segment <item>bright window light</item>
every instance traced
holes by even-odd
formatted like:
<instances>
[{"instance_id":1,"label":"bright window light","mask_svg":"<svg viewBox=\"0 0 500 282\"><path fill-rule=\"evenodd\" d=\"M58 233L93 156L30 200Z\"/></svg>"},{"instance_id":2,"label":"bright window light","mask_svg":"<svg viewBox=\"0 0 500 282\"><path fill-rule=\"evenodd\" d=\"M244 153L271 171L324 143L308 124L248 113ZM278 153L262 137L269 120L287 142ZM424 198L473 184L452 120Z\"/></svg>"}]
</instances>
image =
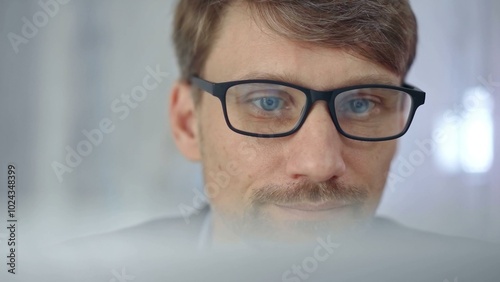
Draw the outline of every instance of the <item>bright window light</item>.
<instances>
[{"instance_id":1,"label":"bright window light","mask_svg":"<svg viewBox=\"0 0 500 282\"><path fill-rule=\"evenodd\" d=\"M483 87L477 87L466 92L463 102L466 109L460 132L460 161L463 171L470 173L485 173L489 171L493 162L494 139L493 104L493 100L490 94Z\"/></svg>"},{"instance_id":2,"label":"bright window light","mask_svg":"<svg viewBox=\"0 0 500 282\"><path fill-rule=\"evenodd\" d=\"M444 135L443 141L437 143L437 148L435 156L438 166L446 172L451 174L459 172L460 168L460 157L458 153L460 149L459 147L458 124L449 120L443 118L437 123L436 129L443 137ZM454 118L459 119L455 115Z\"/></svg>"},{"instance_id":3,"label":"bright window light","mask_svg":"<svg viewBox=\"0 0 500 282\"><path fill-rule=\"evenodd\" d=\"M456 173L460 171L473 174L479 174L489 172L493 162L494 142L493 99L492 96L484 87L475 87L466 91L463 97L462 104L458 107L445 113L436 126L436 131L443 137L442 142L437 142L436 159L437 164L444 170L449 173Z\"/></svg>"}]
</instances>

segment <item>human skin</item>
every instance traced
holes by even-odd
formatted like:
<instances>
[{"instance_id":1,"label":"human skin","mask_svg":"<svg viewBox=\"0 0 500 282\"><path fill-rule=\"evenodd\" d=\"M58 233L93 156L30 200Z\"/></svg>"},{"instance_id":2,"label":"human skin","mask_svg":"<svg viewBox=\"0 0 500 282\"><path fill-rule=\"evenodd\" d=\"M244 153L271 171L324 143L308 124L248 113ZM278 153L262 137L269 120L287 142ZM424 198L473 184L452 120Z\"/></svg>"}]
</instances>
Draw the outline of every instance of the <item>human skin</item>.
<instances>
[{"instance_id":1,"label":"human skin","mask_svg":"<svg viewBox=\"0 0 500 282\"><path fill-rule=\"evenodd\" d=\"M213 238L217 241L237 241L249 234L261 237L295 239L314 236L317 230L341 230L369 220L374 214L380 201L390 165L397 147L397 141L369 142L351 140L337 132L325 101L315 102L305 122L299 131L288 137L266 139L246 136L234 132L227 126L219 99L207 93L202 93L202 102L196 107L191 97L192 86L179 80L171 91L170 118L174 138L179 149L188 159L202 162L205 183L213 213ZM401 76L346 50L322 47L291 41L272 32L242 4L231 6L222 20L218 36L199 76L211 82L222 82L246 79L270 79L284 81L317 90L330 90L347 86L363 84L380 84L401 85ZM288 195L289 203L267 194L271 191L279 196ZM259 192L268 201L254 202ZM324 197L316 197L321 189L328 191Z\"/></svg>"}]
</instances>

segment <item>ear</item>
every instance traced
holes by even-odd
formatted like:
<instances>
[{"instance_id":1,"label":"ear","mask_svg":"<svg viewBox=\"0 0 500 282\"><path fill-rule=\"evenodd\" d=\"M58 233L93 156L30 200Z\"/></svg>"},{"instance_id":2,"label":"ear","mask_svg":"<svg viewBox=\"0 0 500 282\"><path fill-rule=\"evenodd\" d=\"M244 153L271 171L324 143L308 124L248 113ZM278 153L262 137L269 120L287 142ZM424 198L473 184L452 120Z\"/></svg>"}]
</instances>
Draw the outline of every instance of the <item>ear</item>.
<instances>
[{"instance_id":1,"label":"ear","mask_svg":"<svg viewBox=\"0 0 500 282\"><path fill-rule=\"evenodd\" d=\"M177 81L171 90L169 110L170 124L175 142L178 148L187 159L194 161L200 161L200 147L196 110L193 99L191 95L191 86L185 82Z\"/></svg>"}]
</instances>

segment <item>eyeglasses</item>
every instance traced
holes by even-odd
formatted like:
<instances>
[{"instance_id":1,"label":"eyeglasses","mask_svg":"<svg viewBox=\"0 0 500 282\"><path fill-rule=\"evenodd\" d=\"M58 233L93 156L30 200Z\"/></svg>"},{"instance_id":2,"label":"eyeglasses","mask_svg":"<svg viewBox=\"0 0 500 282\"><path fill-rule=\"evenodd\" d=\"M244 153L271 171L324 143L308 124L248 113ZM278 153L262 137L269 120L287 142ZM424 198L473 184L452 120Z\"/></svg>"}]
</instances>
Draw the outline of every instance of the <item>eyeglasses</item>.
<instances>
[{"instance_id":1,"label":"eyeglasses","mask_svg":"<svg viewBox=\"0 0 500 282\"><path fill-rule=\"evenodd\" d=\"M364 141L384 141L398 138L405 134L411 123L417 108L425 103L425 93L415 87L405 84L401 87L374 84L353 86L326 91L318 91L284 82L269 80L246 80L217 83L212 83L193 75L191 83L218 98L221 102L226 122L229 128L235 132L249 136L264 138L284 137L295 133L301 128L313 104L317 101L323 101L327 102L333 122L338 132L347 138Z\"/></svg>"}]
</instances>

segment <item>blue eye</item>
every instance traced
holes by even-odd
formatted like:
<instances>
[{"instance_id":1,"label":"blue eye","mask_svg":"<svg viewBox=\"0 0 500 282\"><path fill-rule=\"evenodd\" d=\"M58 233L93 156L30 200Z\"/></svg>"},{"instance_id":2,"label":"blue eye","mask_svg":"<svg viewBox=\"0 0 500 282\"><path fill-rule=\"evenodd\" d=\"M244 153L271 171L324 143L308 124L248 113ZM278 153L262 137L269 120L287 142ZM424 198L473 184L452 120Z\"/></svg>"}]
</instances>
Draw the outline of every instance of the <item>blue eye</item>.
<instances>
[{"instance_id":1,"label":"blue eye","mask_svg":"<svg viewBox=\"0 0 500 282\"><path fill-rule=\"evenodd\" d=\"M366 112L371 109L372 103L372 102L366 99L357 99L349 101L349 109L353 112L357 114L361 114Z\"/></svg>"},{"instance_id":2,"label":"blue eye","mask_svg":"<svg viewBox=\"0 0 500 282\"><path fill-rule=\"evenodd\" d=\"M282 99L275 97L263 97L255 100L256 103L258 103L258 105L256 105L266 111L274 111L281 108L283 103Z\"/></svg>"}]
</instances>

